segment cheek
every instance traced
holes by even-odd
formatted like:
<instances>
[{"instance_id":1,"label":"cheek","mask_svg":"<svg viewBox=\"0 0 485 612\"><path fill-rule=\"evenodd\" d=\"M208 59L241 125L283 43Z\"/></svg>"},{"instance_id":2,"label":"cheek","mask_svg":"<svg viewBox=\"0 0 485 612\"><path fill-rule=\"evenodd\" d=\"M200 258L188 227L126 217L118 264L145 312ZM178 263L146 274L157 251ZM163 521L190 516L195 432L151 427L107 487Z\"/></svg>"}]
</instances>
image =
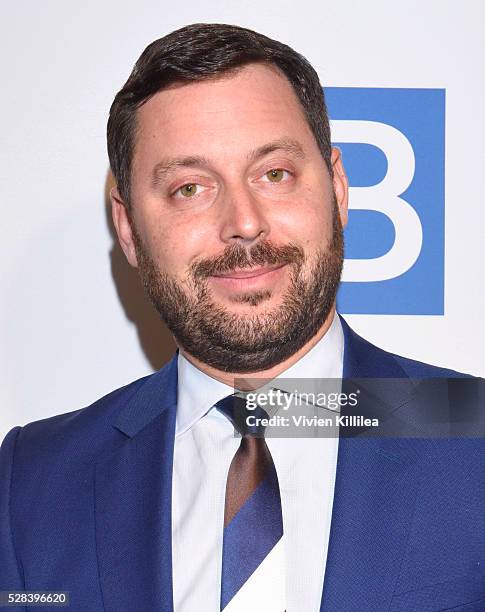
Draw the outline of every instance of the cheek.
<instances>
[{"instance_id":1,"label":"cheek","mask_svg":"<svg viewBox=\"0 0 485 612\"><path fill-rule=\"evenodd\" d=\"M207 256L214 233L214 229L210 230L207 226L201 223L194 223L188 219L171 215L170 218L164 217L145 219L143 224L144 230L143 240L159 269L179 278L183 278L186 274L188 268L196 257Z\"/></svg>"},{"instance_id":2,"label":"cheek","mask_svg":"<svg viewBox=\"0 0 485 612\"><path fill-rule=\"evenodd\" d=\"M275 219L275 226L279 227L282 235L286 241L292 241L303 246L310 253L323 247L330 240L332 233L332 203L330 199L322 196L318 197L312 189L306 189L297 200L280 208Z\"/></svg>"}]
</instances>

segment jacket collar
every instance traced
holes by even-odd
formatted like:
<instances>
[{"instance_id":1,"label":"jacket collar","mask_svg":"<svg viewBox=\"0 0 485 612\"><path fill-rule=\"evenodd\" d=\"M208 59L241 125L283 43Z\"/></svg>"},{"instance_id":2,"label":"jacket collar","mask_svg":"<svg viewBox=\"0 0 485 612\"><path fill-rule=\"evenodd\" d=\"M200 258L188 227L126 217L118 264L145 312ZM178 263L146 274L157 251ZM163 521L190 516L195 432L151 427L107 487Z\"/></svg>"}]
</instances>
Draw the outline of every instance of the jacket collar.
<instances>
[{"instance_id":1,"label":"jacket collar","mask_svg":"<svg viewBox=\"0 0 485 612\"><path fill-rule=\"evenodd\" d=\"M160 370L147 378L138 391L130 398L117 416L113 426L130 438L134 436L153 420L166 411L176 410L177 398L177 364L178 350L170 361Z\"/></svg>"}]
</instances>

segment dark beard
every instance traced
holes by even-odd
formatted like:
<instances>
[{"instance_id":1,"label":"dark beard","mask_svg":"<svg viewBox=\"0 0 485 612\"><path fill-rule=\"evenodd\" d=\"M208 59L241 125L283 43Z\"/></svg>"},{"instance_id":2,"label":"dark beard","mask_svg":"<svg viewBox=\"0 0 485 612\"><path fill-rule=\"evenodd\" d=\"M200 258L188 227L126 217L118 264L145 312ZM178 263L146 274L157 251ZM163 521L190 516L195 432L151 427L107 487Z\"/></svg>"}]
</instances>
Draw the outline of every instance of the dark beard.
<instances>
[{"instance_id":1,"label":"dark beard","mask_svg":"<svg viewBox=\"0 0 485 612\"><path fill-rule=\"evenodd\" d=\"M144 247L133 223L132 227L140 275L146 293L179 344L185 351L199 360L219 370L234 373L248 373L266 370L287 359L307 343L319 330L327 318L334 304L343 265L343 233L337 206L334 199L332 240L326 250L319 250L307 280L300 273L306 258L300 246L291 244L279 248L268 242L261 242L249 249L237 244L227 247L220 256L194 264L188 273L192 296L185 291L180 283L167 273L160 272ZM291 267L290 286L284 295L280 306L264 313L243 315L231 313L212 301L206 279L213 274L256 265L271 265L287 264ZM268 290L238 295L234 301L256 305L271 295Z\"/></svg>"}]
</instances>

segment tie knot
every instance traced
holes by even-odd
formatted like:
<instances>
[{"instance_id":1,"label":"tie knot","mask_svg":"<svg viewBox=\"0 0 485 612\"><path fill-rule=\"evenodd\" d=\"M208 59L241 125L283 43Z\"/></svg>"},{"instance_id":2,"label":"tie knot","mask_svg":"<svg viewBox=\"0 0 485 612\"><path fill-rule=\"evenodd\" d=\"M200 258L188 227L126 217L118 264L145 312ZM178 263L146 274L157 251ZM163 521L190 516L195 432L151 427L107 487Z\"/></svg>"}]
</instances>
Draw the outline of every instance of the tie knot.
<instances>
[{"instance_id":1,"label":"tie knot","mask_svg":"<svg viewBox=\"0 0 485 612\"><path fill-rule=\"evenodd\" d=\"M264 437L264 433L266 425L264 420L269 418L268 413L259 406L250 409L247 406L246 398L234 394L226 397L215 404L215 408L226 416L241 436Z\"/></svg>"}]
</instances>

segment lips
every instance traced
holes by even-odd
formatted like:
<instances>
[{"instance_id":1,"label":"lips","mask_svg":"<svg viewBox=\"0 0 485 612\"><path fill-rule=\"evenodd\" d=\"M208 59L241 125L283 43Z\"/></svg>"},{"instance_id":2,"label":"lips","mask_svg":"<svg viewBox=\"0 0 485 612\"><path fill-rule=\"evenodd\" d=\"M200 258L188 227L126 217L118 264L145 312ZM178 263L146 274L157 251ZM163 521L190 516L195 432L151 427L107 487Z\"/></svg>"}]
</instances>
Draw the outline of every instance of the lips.
<instances>
[{"instance_id":1,"label":"lips","mask_svg":"<svg viewBox=\"0 0 485 612\"><path fill-rule=\"evenodd\" d=\"M255 267L239 270L234 270L229 272L218 274L212 275L217 278L226 279L246 279L255 278L276 270L281 268L286 264L277 264L279 265L260 267Z\"/></svg>"}]
</instances>

